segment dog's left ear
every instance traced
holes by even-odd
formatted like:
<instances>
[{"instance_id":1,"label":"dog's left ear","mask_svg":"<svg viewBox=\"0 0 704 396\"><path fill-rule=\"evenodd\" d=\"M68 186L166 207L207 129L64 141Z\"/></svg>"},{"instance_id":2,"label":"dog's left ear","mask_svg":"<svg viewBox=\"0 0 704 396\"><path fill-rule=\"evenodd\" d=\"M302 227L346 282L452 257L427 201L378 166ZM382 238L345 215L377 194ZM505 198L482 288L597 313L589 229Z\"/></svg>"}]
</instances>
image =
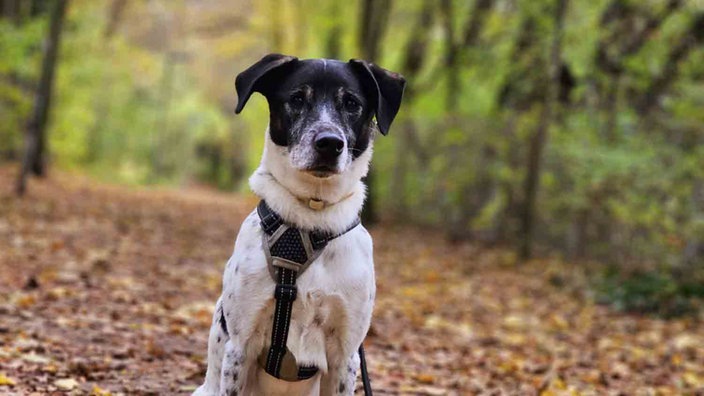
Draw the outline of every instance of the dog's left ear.
<instances>
[{"instance_id":1,"label":"dog's left ear","mask_svg":"<svg viewBox=\"0 0 704 396\"><path fill-rule=\"evenodd\" d=\"M365 81L365 85L370 86L372 91L376 91L376 117L378 126L380 131L383 135L387 135L391 124L399 110L406 82L402 75L389 71L369 62L363 60L351 59L349 62L360 74Z\"/></svg>"},{"instance_id":2,"label":"dog's left ear","mask_svg":"<svg viewBox=\"0 0 704 396\"><path fill-rule=\"evenodd\" d=\"M298 60L296 57L279 54L268 54L259 61L238 75L235 82L238 99L238 103L235 110L236 115L240 113L244 107L253 92L262 92L263 86L266 81L266 76L270 75L273 71Z\"/></svg>"}]
</instances>

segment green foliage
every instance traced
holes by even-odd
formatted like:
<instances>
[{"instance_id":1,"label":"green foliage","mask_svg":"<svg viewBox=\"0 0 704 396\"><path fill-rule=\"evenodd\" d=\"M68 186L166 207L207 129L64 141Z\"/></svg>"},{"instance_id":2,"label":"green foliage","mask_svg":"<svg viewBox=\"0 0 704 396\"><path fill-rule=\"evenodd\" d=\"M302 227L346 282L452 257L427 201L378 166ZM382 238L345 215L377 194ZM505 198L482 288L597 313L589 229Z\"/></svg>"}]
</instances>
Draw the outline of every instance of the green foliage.
<instances>
[{"instance_id":1,"label":"green foliage","mask_svg":"<svg viewBox=\"0 0 704 396\"><path fill-rule=\"evenodd\" d=\"M616 269L603 277L596 285L598 293L597 300L611 305L617 309L624 311L659 315L667 317L696 313L698 309L697 299L704 299L704 286L700 283L680 282L665 272L656 272L640 273L626 277L619 274Z\"/></svg>"},{"instance_id":2,"label":"green foliage","mask_svg":"<svg viewBox=\"0 0 704 396\"><path fill-rule=\"evenodd\" d=\"M9 21L0 19L0 83L0 136L0 156L5 155L18 156L22 136L17 132L22 130L32 107L31 87L38 74L40 59L39 45L46 23L40 20L33 21L21 27Z\"/></svg>"}]
</instances>

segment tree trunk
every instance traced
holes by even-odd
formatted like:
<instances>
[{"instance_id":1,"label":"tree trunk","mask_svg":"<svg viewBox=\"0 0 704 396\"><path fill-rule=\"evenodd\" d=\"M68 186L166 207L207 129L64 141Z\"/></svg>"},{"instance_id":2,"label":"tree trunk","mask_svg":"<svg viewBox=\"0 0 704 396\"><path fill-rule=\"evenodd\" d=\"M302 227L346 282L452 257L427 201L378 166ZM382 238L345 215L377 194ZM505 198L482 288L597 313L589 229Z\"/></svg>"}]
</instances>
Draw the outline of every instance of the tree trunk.
<instances>
[{"instance_id":1,"label":"tree trunk","mask_svg":"<svg viewBox=\"0 0 704 396\"><path fill-rule=\"evenodd\" d=\"M616 142L618 138L617 126L619 103L619 87L621 79L621 72L610 73L608 77L609 85L606 89L605 98L603 102L603 106L602 111L605 115L605 121L603 131L603 135L606 141L612 144Z\"/></svg>"},{"instance_id":2,"label":"tree trunk","mask_svg":"<svg viewBox=\"0 0 704 396\"><path fill-rule=\"evenodd\" d=\"M363 0L360 12L359 31L358 45L362 58L371 62L376 62L378 57L381 42L386 29L391 6L391 0ZM374 186L374 167L370 166L369 172L365 179L367 186L367 200L362 212L362 220L368 224L374 224L378 219L375 210L375 206L376 196Z\"/></svg>"},{"instance_id":3,"label":"tree trunk","mask_svg":"<svg viewBox=\"0 0 704 396\"><path fill-rule=\"evenodd\" d=\"M124 12L127 4L127 0L113 0L109 8L108 15L108 21L106 27L104 31L104 36L107 40L112 37L118 28L123 18Z\"/></svg>"},{"instance_id":4,"label":"tree trunk","mask_svg":"<svg viewBox=\"0 0 704 396\"><path fill-rule=\"evenodd\" d=\"M50 29L46 40L40 80L35 99L33 110L25 135L25 147L21 169L18 179L16 189L18 195L23 195L26 189L26 181L30 172L42 177L45 173L45 155L46 129L51 103L51 99L60 41L61 29L67 5L68 0L57 0L51 12Z\"/></svg>"},{"instance_id":5,"label":"tree trunk","mask_svg":"<svg viewBox=\"0 0 704 396\"><path fill-rule=\"evenodd\" d=\"M325 43L325 48L326 56L331 59L339 59L341 54L342 27L340 11L340 3L337 1L332 1L330 13L332 20L332 26L329 31Z\"/></svg>"},{"instance_id":6,"label":"tree trunk","mask_svg":"<svg viewBox=\"0 0 704 396\"><path fill-rule=\"evenodd\" d=\"M362 7L360 11L359 32L359 47L362 58L373 63L377 61L380 47L388 23L388 19L391 8L391 0L363 0Z\"/></svg>"},{"instance_id":7,"label":"tree trunk","mask_svg":"<svg viewBox=\"0 0 704 396\"><path fill-rule=\"evenodd\" d=\"M521 218L523 238L520 248L519 254L522 259L527 259L531 257L532 253L536 212L535 204L540 180L542 158L547 139L548 131L553 115L553 106L556 106L559 93L558 87L559 83L559 74L561 63L561 43L563 31L564 17L567 7L568 0L556 0L554 19L555 25L551 49L547 90L541 113L539 125L530 140L527 169L527 173L524 186L524 206Z\"/></svg>"},{"instance_id":8,"label":"tree trunk","mask_svg":"<svg viewBox=\"0 0 704 396\"><path fill-rule=\"evenodd\" d=\"M457 111L458 97L460 90L459 78L458 55L459 47L456 45L455 32L453 25L453 13L452 0L442 0L440 9L443 17L443 27L445 39L444 58L444 63L447 75L446 102L447 111L451 117L455 116Z\"/></svg>"},{"instance_id":9,"label":"tree trunk","mask_svg":"<svg viewBox=\"0 0 704 396\"><path fill-rule=\"evenodd\" d=\"M12 20L15 24L19 25L21 21L21 5L20 0L0 0L0 16Z\"/></svg>"}]
</instances>

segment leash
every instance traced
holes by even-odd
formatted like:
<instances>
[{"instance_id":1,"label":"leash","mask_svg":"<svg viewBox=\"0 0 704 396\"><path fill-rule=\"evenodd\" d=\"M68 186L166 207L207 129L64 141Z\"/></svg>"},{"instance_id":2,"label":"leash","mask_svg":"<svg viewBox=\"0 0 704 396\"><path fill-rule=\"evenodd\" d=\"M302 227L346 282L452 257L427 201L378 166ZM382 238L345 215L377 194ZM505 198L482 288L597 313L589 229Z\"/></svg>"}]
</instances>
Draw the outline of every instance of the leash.
<instances>
[{"instance_id":1,"label":"leash","mask_svg":"<svg viewBox=\"0 0 704 396\"><path fill-rule=\"evenodd\" d=\"M363 345L360 345L358 352L360 359L360 365L361 375L364 391L365 396L373 396L372 392L371 385L367 369L367 367Z\"/></svg>"},{"instance_id":2,"label":"leash","mask_svg":"<svg viewBox=\"0 0 704 396\"><path fill-rule=\"evenodd\" d=\"M293 303L297 296L296 280L322 252L328 242L350 231L360 224L359 218L344 231L338 234L334 234L317 231L304 231L290 226L262 200L257 208L263 232L265 251L270 272L276 283L274 296L276 301L270 347L265 358L260 359L266 372L277 378L289 380L301 380L310 378L318 372L318 367L304 366L297 367L295 359L286 346ZM360 367L365 396L373 396L363 346L359 346Z\"/></svg>"}]
</instances>

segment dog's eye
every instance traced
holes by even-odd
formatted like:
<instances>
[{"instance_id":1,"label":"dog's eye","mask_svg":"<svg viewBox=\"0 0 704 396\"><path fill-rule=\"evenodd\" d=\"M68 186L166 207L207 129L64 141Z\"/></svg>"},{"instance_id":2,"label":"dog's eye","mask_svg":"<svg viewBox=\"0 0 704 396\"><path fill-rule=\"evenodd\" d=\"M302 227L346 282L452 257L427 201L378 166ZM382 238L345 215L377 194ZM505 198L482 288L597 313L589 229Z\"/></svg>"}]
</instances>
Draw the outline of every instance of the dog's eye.
<instances>
[{"instance_id":1,"label":"dog's eye","mask_svg":"<svg viewBox=\"0 0 704 396\"><path fill-rule=\"evenodd\" d=\"M361 108L361 104L355 99L351 97L349 97L344 100L344 107L346 111L351 112L357 112Z\"/></svg>"},{"instance_id":2,"label":"dog's eye","mask_svg":"<svg viewBox=\"0 0 704 396\"><path fill-rule=\"evenodd\" d=\"M295 108L302 108L305 103L305 99L302 93L295 93L293 94L292 94L289 101L291 105Z\"/></svg>"}]
</instances>

